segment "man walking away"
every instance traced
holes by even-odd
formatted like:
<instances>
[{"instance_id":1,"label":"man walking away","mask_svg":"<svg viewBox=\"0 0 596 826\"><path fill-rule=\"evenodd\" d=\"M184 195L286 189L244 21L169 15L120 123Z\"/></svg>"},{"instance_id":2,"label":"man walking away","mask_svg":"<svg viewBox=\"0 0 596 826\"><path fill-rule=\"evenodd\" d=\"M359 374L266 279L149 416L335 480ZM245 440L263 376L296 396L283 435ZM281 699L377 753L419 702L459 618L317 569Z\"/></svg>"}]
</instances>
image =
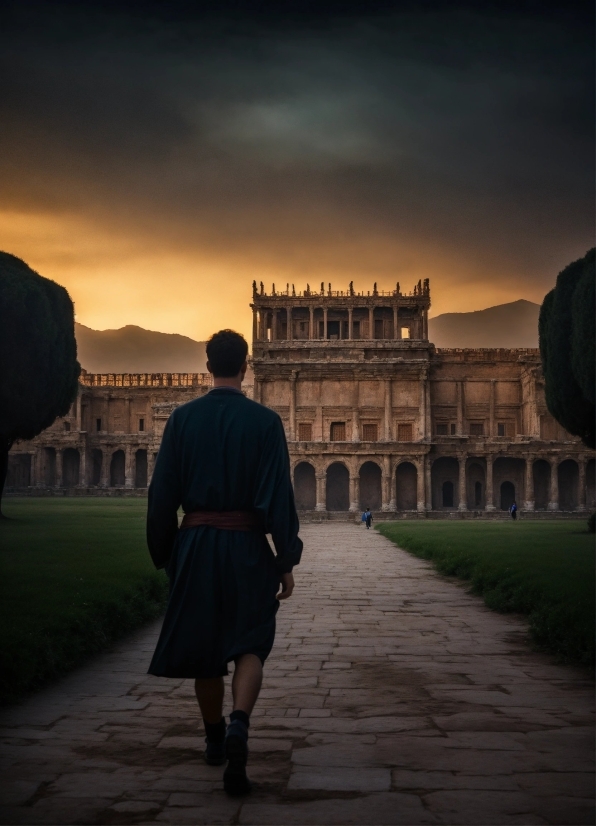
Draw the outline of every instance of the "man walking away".
<instances>
[{"instance_id":1,"label":"man walking away","mask_svg":"<svg viewBox=\"0 0 596 826\"><path fill-rule=\"evenodd\" d=\"M367 506L365 513L366 529L370 529L373 519L372 513L371 512L369 508Z\"/></svg>"},{"instance_id":2,"label":"man walking away","mask_svg":"<svg viewBox=\"0 0 596 826\"><path fill-rule=\"evenodd\" d=\"M517 506L515 502L515 500L510 507L509 511L510 511L511 518L515 521L517 517Z\"/></svg>"},{"instance_id":3,"label":"man walking away","mask_svg":"<svg viewBox=\"0 0 596 826\"><path fill-rule=\"evenodd\" d=\"M195 690L206 732L206 762L217 765L229 761L224 774L224 789L231 794L244 794L251 790L246 773L250 716L261 688L263 665L273 646L278 600L290 597L294 586L292 569L300 560L302 545L290 476L287 446L281 420L275 412L246 398L241 391L248 349L245 338L228 329L214 334L207 344L208 369L213 375L214 388L206 395L174 409L165 428L148 495L147 542L155 566L164 567L170 580L170 594L163 626L148 673L158 676L195 679ZM223 715L224 680L230 661L236 663L232 683L233 709L227 729ZM277 554L272 553L265 534L270 532ZM185 515L178 529L177 511L181 505Z\"/></svg>"}]
</instances>

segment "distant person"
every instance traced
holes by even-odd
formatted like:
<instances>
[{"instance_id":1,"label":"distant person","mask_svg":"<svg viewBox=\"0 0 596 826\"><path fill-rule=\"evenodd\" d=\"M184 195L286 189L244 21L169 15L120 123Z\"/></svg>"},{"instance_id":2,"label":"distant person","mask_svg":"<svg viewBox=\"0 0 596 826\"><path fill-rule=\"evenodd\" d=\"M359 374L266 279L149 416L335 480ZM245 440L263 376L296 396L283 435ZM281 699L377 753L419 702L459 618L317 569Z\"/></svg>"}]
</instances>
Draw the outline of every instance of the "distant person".
<instances>
[{"instance_id":1,"label":"distant person","mask_svg":"<svg viewBox=\"0 0 596 826\"><path fill-rule=\"evenodd\" d=\"M373 519L372 513L368 507L366 507L366 508L362 515L362 520L366 525L366 529L370 529Z\"/></svg>"},{"instance_id":2,"label":"distant person","mask_svg":"<svg viewBox=\"0 0 596 826\"><path fill-rule=\"evenodd\" d=\"M175 409L167 422L148 494L147 539L152 559L158 568L164 567L170 580L170 595L161 633L148 673L164 677L195 679L195 690L206 733L205 762L216 766L228 762L223 778L225 791L236 796L251 791L246 772L250 715L260 692L264 663L273 646L278 602L291 596L294 586L292 567L300 562L302 547L291 482L287 444L279 414L245 397L240 389L247 367L247 344L243 337L228 329L214 334L207 344L207 368L213 375L213 388L209 393ZM227 728L223 713L224 680L230 661L236 663L232 683L233 708ZM179 529L177 511L181 505L185 515ZM276 551L275 557L265 535L270 532Z\"/></svg>"},{"instance_id":3,"label":"distant person","mask_svg":"<svg viewBox=\"0 0 596 826\"><path fill-rule=\"evenodd\" d=\"M517 515L517 506L515 502L515 500L510 507L509 511L512 519L516 521Z\"/></svg>"}]
</instances>

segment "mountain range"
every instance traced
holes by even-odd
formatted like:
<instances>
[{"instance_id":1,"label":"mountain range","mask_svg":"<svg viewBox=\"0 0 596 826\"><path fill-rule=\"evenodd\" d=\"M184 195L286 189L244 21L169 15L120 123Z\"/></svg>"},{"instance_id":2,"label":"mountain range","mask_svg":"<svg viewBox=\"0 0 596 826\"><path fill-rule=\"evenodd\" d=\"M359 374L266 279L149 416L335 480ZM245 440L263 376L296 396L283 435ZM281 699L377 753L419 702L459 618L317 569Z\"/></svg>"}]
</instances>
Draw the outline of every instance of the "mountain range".
<instances>
[{"instance_id":1,"label":"mountain range","mask_svg":"<svg viewBox=\"0 0 596 826\"><path fill-rule=\"evenodd\" d=\"M194 340L186 336L150 331L130 324L120 329L97 331L77 323L75 327L79 360L84 369L92 373L206 372L206 342ZM445 313L429 320L429 339L438 347L453 348L520 347L538 347L538 317L540 306L524 299L479 311L463 313Z\"/></svg>"}]
</instances>

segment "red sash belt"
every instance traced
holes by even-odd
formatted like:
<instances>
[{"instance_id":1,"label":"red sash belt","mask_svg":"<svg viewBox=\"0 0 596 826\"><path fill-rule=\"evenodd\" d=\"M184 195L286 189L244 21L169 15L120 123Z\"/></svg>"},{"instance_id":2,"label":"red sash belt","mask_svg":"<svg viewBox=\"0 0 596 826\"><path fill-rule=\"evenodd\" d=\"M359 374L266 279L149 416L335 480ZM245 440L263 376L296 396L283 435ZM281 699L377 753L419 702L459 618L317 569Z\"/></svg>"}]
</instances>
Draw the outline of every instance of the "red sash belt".
<instances>
[{"instance_id":1,"label":"red sash belt","mask_svg":"<svg viewBox=\"0 0 596 826\"><path fill-rule=\"evenodd\" d=\"M194 511L184 515L180 528L188 528L200 526L207 526L225 530L248 531L264 531L261 517L257 513L250 511Z\"/></svg>"}]
</instances>

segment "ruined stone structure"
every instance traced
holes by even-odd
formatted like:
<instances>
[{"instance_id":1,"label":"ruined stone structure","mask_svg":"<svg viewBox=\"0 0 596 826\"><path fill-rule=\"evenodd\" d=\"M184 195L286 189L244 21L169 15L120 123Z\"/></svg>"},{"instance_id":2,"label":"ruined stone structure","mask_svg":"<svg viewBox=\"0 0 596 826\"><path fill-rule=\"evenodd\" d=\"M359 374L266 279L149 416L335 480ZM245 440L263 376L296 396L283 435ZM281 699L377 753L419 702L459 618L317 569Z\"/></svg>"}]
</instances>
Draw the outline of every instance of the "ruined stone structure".
<instances>
[{"instance_id":1,"label":"ruined stone structure","mask_svg":"<svg viewBox=\"0 0 596 826\"><path fill-rule=\"evenodd\" d=\"M366 506L388 517L505 514L514 498L525 514L580 513L595 507L594 454L559 426L546 409L538 350L442 350L428 341L429 282L423 282L406 295L400 289L362 293L325 289L266 293L253 284L253 349L254 387L246 391L281 415L287 434L298 507L321 518L360 512ZM166 420L174 407L208 391L212 383L209 374L82 375L77 400L69 414L31 442L21 442L11 450L8 490L45 493L141 494L146 491Z\"/></svg>"},{"instance_id":2,"label":"ruined stone structure","mask_svg":"<svg viewBox=\"0 0 596 826\"><path fill-rule=\"evenodd\" d=\"M253 358L255 399L279 412L287 432L298 506L304 511L359 512L366 506L389 515L506 512L513 500L526 512L581 511L594 506L594 454L559 426L546 409L538 350L440 350L428 342L429 282L417 283L412 293L403 294L398 283L394 291L361 293L332 291L330 287L296 294L295 289L266 294L263 285L253 285Z\"/></svg>"}]
</instances>

